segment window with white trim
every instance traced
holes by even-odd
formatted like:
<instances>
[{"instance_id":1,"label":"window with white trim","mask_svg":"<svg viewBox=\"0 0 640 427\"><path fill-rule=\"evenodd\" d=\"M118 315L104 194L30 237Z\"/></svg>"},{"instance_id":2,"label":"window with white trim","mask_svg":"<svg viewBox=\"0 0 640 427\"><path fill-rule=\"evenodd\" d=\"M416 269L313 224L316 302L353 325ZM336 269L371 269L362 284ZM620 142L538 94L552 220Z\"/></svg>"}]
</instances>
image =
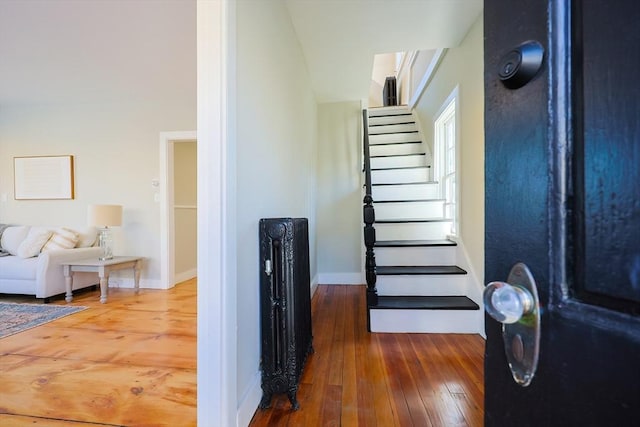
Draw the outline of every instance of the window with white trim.
<instances>
[{"instance_id":1,"label":"window with white trim","mask_svg":"<svg viewBox=\"0 0 640 427\"><path fill-rule=\"evenodd\" d=\"M444 217L452 220L451 231L451 235L456 235L458 227L456 175L456 98L455 94L439 115L434 124L435 134L434 139L435 163L435 168L436 178L440 184L440 188L441 196L444 200Z\"/></svg>"}]
</instances>

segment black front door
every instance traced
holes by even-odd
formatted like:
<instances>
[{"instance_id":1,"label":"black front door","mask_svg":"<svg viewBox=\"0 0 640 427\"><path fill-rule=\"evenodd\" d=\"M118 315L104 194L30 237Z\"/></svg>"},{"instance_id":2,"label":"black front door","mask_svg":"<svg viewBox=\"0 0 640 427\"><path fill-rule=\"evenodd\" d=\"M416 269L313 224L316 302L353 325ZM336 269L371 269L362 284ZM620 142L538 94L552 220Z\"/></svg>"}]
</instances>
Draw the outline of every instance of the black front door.
<instances>
[{"instance_id":1,"label":"black front door","mask_svg":"<svg viewBox=\"0 0 640 427\"><path fill-rule=\"evenodd\" d=\"M540 350L536 374L528 387L520 386L513 380L505 353L500 324L488 316L486 322L486 426L640 426L640 2L636 0L517 0L485 0L486 250L486 281L506 280L512 266L519 262L527 264L537 282L541 306ZM520 88L507 87L499 78L506 56L517 44L537 40L545 50L541 68L532 80Z\"/></svg>"}]
</instances>

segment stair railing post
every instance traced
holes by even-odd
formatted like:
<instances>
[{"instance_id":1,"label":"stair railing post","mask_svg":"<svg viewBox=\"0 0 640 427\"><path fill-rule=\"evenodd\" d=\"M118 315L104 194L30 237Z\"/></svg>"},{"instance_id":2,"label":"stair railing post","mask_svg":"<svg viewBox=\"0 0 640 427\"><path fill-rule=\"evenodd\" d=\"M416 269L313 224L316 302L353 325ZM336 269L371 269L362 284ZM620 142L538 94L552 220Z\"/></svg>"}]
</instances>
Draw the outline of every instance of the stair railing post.
<instances>
[{"instance_id":1,"label":"stair railing post","mask_svg":"<svg viewBox=\"0 0 640 427\"><path fill-rule=\"evenodd\" d=\"M377 304L376 274L376 265L374 247L376 239L375 230L373 224L375 221L375 212L372 204L373 200L370 196L366 195L364 199L363 215L365 224L364 229L364 239L366 251L365 264L365 268L367 287L367 302L368 306L375 305Z\"/></svg>"},{"instance_id":2,"label":"stair railing post","mask_svg":"<svg viewBox=\"0 0 640 427\"><path fill-rule=\"evenodd\" d=\"M363 200L364 242L366 250L365 257L365 271L367 286L366 298L368 307L377 304L378 300L376 285L376 265L374 247L376 240L375 229L373 225L375 221L375 212L373 204L372 190L368 126L368 114L366 108L363 112L363 125L364 129L363 134L364 165L365 179L365 195Z\"/></svg>"}]
</instances>

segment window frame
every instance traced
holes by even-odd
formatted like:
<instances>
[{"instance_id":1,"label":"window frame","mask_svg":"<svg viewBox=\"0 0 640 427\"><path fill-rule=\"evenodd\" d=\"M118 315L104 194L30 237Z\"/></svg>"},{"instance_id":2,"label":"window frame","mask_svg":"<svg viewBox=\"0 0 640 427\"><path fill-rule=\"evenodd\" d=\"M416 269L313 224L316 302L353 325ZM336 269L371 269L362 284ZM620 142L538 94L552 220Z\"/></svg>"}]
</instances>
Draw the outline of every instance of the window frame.
<instances>
[{"instance_id":1,"label":"window frame","mask_svg":"<svg viewBox=\"0 0 640 427\"><path fill-rule=\"evenodd\" d=\"M450 234L456 237L459 233L459 134L460 123L459 114L458 86L456 87L442 105L434 120L434 178L439 184L439 195L444 200L443 209L443 216L452 220Z\"/></svg>"}]
</instances>

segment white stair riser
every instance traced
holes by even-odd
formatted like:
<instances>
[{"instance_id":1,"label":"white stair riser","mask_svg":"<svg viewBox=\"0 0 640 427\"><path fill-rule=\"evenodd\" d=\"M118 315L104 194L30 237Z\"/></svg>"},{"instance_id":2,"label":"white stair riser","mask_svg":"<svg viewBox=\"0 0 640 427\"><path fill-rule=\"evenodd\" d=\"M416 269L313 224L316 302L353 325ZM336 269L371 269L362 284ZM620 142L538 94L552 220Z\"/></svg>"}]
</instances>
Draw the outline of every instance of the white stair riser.
<instances>
[{"instance_id":1,"label":"white stair riser","mask_svg":"<svg viewBox=\"0 0 640 427\"><path fill-rule=\"evenodd\" d=\"M370 146L370 156L389 156L409 154L421 153L425 152L422 143L412 143L410 144L403 144L381 145L374 145Z\"/></svg>"},{"instance_id":2,"label":"white stair riser","mask_svg":"<svg viewBox=\"0 0 640 427\"><path fill-rule=\"evenodd\" d=\"M427 166L426 157L425 155L408 155L410 156L387 157L373 158L370 160L372 169L387 168L399 168L406 167Z\"/></svg>"},{"instance_id":3,"label":"white stair riser","mask_svg":"<svg viewBox=\"0 0 640 427\"><path fill-rule=\"evenodd\" d=\"M388 134L402 132L415 132L418 130L415 123L401 123L399 124L387 124L379 126L369 126L369 137L376 135L381 134Z\"/></svg>"},{"instance_id":4,"label":"white stair riser","mask_svg":"<svg viewBox=\"0 0 640 427\"><path fill-rule=\"evenodd\" d=\"M478 329L482 322L481 317L483 313L479 310L415 310L375 309L370 312L371 328L371 332L401 333L481 333Z\"/></svg>"},{"instance_id":5,"label":"white stair riser","mask_svg":"<svg viewBox=\"0 0 640 427\"><path fill-rule=\"evenodd\" d=\"M374 201L393 200L405 200L428 199L434 199L439 197L439 184L431 183L426 184L412 184L400 185L374 186L372 190L372 196Z\"/></svg>"},{"instance_id":6,"label":"white stair riser","mask_svg":"<svg viewBox=\"0 0 640 427\"><path fill-rule=\"evenodd\" d=\"M451 247L441 246L434 246L430 247L375 247L376 264L379 266L425 266L456 265L456 248L452 246Z\"/></svg>"},{"instance_id":7,"label":"white stair riser","mask_svg":"<svg viewBox=\"0 0 640 427\"><path fill-rule=\"evenodd\" d=\"M380 220L385 219L404 219L427 218L444 218L444 201L440 200L435 200L431 201L411 202L387 203L374 203L376 219Z\"/></svg>"},{"instance_id":8,"label":"white stair riser","mask_svg":"<svg viewBox=\"0 0 640 427\"><path fill-rule=\"evenodd\" d=\"M411 114L410 110L405 106L390 106L388 107L378 107L369 109L368 112L369 118L380 116L385 116L403 114Z\"/></svg>"},{"instance_id":9,"label":"white stair riser","mask_svg":"<svg viewBox=\"0 0 640 427\"><path fill-rule=\"evenodd\" d=\"M383 296L447 296L466 295L467 287L467 275L402 275L398 276L378 275L376 281L376 286L378 295Z\"/></svg>"},{"instance_id":10,"label":"white stair riser","mask_svg":"<svg viewBox=\"0 0 640 427\"><path fill-rule=\"evenodd\" d=\"M413 168L411 169L401 169L379 170L371 171L372 184L387 183L403 183L426 182L430 179L430 168Z\"/></svg>"},{"instance_id":11,"label":"white stair riser","mask_svg":"<svg viewBox=\"0 0 640 427\"><path fill-rule=\"evenodd\" d=\"M451 226L451 221L433 221L435 222L415 223L397 223L385 224L375 223L376 239L379 240L428 240L445 239L450 232Z\"/></svg>"},{"instance_id":12,"label":"white stair riser","mask_svg":"<svg viewBox=\"0 0 640 427\"><path fill-rule=\"evenodd\" d=\"M404 123L415 123L415 120L412 114L408 115L383 116L377 117L370 117L368 120L368 124L370 127L375 127L375 125L384 125Z\"/></svg>"},{"instance_id":13,"label":"white stair riser","mask_svg":"<svg viewBox=\"0 0 640 427\"><path fill-rule=\"evenodd\" d=\"M413 133L384 134L382 135L369 135L369 145L396 143L411 142L421 141L421 137L418 133L413 132Z\"/></svg>"}]
</instances>

